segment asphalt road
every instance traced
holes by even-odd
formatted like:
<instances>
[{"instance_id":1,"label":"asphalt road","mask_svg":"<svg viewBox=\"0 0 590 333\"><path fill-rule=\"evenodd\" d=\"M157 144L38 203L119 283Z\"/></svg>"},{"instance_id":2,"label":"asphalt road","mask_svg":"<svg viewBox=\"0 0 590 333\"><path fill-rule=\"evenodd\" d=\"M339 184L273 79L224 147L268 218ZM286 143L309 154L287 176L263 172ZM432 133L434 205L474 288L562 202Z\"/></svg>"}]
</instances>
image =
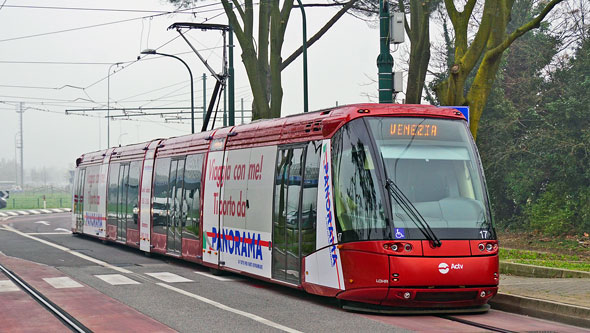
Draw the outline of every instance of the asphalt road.
<instances>
[{"instance_id":1,"label":"asphalt road","mask_svg":"<svg viewBox=\"0 0 590 333\"><path fill-rule=\"evenodd\" d=\"M207 269L198 265L156 255L149 257L138 250L100 241L89 237L74 236L68 232L70 221L70 213L17 217L0 220L0 250L3 254L55 267L64 274L97 290L180 332L221 331L240 331L277 332L281 331L320 332L336 331L349 332L395 332L418 331L476 332L486 330L433 316L378 316L347 312L339 308L335 300L311 295L299 291L236 275L211 276ZM574 332L579 328L541 320L491 310L488 314L473 316L461 316L467 320L481 322L515 331L536 330ZM119 274L131 280L131 284L111 284L96 276ZM168 277L178 280L161 281L156 273L168 273Z\"/></svg>"}]
</instances>

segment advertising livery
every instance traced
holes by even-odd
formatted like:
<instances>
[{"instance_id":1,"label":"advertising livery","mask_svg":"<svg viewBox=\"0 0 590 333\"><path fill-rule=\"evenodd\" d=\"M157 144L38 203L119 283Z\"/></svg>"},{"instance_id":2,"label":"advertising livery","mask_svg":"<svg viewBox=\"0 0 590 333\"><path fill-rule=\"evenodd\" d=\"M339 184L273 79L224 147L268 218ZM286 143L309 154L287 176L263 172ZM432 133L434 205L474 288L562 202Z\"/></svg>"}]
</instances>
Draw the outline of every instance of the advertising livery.
<instances>
[{"instance_id":1,"label":"advertising livery","mask_svg":"<svg viewBox=\"0 0 590 333\"><path fill-rule=\"evenodd\" d=\"M345 309L387 312L450 309L467 312L485 312L498 287L498 247L480 161L464 115L457 109L417 105L358 104L278 119L269 120L85 154L78 159L73 197L72 230L108 241L119 242L144 251L174 256L206 266L215 271L224 270L246 275L324 296L337 297Z\"/></svg>"}]
</instances>

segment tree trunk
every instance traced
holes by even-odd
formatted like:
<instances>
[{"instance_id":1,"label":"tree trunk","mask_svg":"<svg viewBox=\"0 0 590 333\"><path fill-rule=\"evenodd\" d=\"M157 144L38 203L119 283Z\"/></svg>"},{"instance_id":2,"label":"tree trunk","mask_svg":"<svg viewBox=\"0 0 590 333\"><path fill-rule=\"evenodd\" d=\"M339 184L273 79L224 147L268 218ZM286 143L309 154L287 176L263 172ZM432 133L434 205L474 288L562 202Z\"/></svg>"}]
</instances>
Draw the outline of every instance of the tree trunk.
<instances>
[{"instance_id":1,"label":"tree trunk","mask_svg":"<svg viewBox=\"0 0 590 333\"><path fill-rule=\"evenodd\" d=\"M470 129L474 138L477 137L478 125L497 73L503 53L511 44L515 40L526 32L539 27L540 23L553 8L563 0L552 0L545 4L541 12L533 19L517 29L509 35L505 34L510 17L514 0L486 0L480 25L471 45L467 46L467 26L475 1L468 0L463 12L457 12L453 0L445 0L446 8L456 33L455 48L455 63L451 66L448 79L435 88L439 101L444 105L468 105L470 109ZM465 97L465 88L467 76L475 67L482 56L482 61L476 73L473 84L469 88Z\"/></svg>"},{"instance_id":2,"label":"tree trunk","mask_svg":"<svg viewBox=\"0 0 590 333\"><path fill-rule=\"evenodd\" d=\"M430 58L429 21L431 12L429 8L430 4L429 1L411 0L410 4L411 18L410 29L407 29L408 35L411 42L410 58L406 94L406 103L411 104L420 104L427 70Z\"/></svg>"}]
</instances>

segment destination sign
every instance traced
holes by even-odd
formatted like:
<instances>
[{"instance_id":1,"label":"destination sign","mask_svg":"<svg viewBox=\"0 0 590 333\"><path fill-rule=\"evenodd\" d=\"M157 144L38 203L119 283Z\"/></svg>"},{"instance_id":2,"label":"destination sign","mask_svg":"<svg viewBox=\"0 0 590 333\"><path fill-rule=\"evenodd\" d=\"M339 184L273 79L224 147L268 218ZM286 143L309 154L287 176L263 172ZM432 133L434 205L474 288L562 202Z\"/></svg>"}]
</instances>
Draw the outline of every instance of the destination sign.
<instances>
[{"instance_id":1,"label":"destination sign","mask_svg":"<svg viewBox=\"0 0 590 333\"><path fill-rule=\"evenodd\" d=\"M465 142L469 141L469 134L466 122L463 120L452 120L432 118L404 117L368 117L367 121L376 141L383 140L387 141L392 140L402 140L435 141L440 142L444 141Z\"/></svg>"},{"instance_id":2,"label":"destination sign","mask_svg":"<svg viewBox=\"0 0 590 333\"><path fill-rule=\"evenodd\" d=\"M390 126L390 130L389 132L391 136L402 137L436 137L438 134L438 126L433 124L411 123L391 123Z\"/></svg>"}]
</instances>

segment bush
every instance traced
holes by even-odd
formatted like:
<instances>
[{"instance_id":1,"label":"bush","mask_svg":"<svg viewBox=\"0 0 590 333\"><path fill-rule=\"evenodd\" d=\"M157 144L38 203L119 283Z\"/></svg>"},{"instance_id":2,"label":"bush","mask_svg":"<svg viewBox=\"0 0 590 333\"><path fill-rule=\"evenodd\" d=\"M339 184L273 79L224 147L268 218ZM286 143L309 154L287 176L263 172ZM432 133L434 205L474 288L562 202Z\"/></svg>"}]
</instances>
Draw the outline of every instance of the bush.
<instances>
[{"instance_id":1,"label":"bush","mask_svg":"<svg viewBox=\"0 0 590 333\"><path fill-rule=\"evenodd\" d=\"M525 213L526 218L531 229L547 235L581 234L589 230L590 224L590 189L586 188L574 193L561 186L549 185L544 193L534 202L527 206Z\"/></svg>"}]
</instances>

